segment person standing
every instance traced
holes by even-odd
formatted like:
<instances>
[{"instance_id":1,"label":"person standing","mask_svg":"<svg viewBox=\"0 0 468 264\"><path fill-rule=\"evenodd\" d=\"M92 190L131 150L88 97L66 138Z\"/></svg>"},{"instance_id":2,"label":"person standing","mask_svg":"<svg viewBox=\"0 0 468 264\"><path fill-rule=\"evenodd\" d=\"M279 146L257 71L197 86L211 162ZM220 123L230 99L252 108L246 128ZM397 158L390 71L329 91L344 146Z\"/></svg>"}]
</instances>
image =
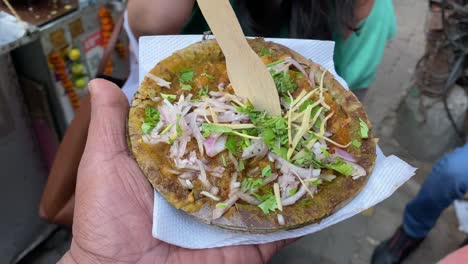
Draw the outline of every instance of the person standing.
<instances>
[{"instance_id":1,"label":"person standing","mask_svg":"<svg viewBox=\"0 0 468 264\"><path fill-rule=\"evenodd\" d=\"M377 246L373 253L371 261L372 264L395 264L400 263L415 251L435 225L442 212L448 207L457 199L462 199L468 191L468 143L446 155L434 164L432 171L427 177L416 197L411 201L407 205L404 212L402 224L391 237Z\"/></svg>"}]
</instances>

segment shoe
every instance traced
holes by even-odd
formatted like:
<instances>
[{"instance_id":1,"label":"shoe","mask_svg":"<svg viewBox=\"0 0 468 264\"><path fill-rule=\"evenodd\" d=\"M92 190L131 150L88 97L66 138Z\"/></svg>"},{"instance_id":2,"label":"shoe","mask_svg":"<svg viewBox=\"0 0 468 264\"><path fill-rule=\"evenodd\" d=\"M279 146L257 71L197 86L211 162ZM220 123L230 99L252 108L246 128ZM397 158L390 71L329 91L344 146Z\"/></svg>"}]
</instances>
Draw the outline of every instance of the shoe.
<instances>
[{"instance_id":1,"label":"shoe","mask_svg":"<svg viewBox=\"0 0 468 264\"><path fill-rule=\"evenodd\" d=\"M391 238L381 243L374 251L371 260L371 264L399 264L407 257L420 245L424 238L418 239L411 237L404 231L400 226Z\"/></svg>"}]
</instances>

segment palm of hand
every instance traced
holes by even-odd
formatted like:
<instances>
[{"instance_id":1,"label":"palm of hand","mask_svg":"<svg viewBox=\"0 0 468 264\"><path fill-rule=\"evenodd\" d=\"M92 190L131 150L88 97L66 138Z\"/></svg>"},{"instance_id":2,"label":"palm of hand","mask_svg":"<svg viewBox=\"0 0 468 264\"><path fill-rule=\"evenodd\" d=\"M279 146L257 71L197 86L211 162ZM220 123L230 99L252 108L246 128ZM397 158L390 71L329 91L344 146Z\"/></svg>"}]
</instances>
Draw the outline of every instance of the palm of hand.
<instances>
[{"instance_id":1,"label":"palm of hand","mask_svg":"<svg viewBox=\"0 0 468 264\"><path fill-rule=\"evenodd\" d=\"M128 104L125 97L114 85L102 80L96 80L91 83L92 105L91 120L86 148L79 168L76 193L76 203L74 215L73 239L70 251L63 257L62 262L92 263L96 262L111 263L125 262L130 263L242 263L264 263L280 248L285 245L287 241L282 241L259 245L250 245L198 250L184 249L155 239L151 236L153 189L141 172L134 160L129 156L125 136L125 124L128 108Z\"/></svg>"}]
</instances>

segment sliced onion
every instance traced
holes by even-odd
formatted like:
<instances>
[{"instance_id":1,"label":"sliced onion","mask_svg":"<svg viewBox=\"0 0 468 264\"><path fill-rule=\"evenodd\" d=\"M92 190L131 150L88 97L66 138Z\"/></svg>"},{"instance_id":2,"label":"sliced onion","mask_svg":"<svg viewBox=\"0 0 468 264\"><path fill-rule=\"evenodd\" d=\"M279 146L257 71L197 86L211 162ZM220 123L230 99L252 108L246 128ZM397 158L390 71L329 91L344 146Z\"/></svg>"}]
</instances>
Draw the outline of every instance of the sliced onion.
<instances>
[{"instance_id":1,"label":"sliced onion","mask_svg":"<svg viewBox=\"0 0 468 264\"><path fill-rule=\"evenodd\" d=\"M191 188L187 183L186 180L179 178L178 179L183 188L188 189L189 189L193 188L193 184Z\"/></svg>"},{"instance_id":2,"label":"sliced onion","mask_svg":"<svg viewBox=\"0 0 468 264\"><path fill-rule=\"evenodd\" d=\"M265 156L268 152L268 148L263 139L253 139L255 140L251 140L250 145L245 149L244 150L242 154L242 159L248 159L253 157L257 157L261 158Z\"/></svg>"},{"instance_id":3,"label":"sliced onion","mask_svg":"<svg viewBox=\"0 0 468 264\"><path fill-rule=\"evenodd\" d=\"M238 176L237 172L235 172L231 174L231 176L230 187L231 193L233 189L238 188L234 186L236 185L235 184L237 181L237 176Z\"/></svg>"},{"instance_id":4,"label":"sliced onion","mask_svg":"<svg viewBox=\"0 0 468 264\"><path fill-rule=\"evenodd\" d=\"M303 185L301 185L301 186L297 192L292 196L289 197L282 200L282 205L285 206L291 205L297 202L302 196L306 194L307 191L305 186Z\"/></svg>"},{"instance_id":5,"label":"sliced onion","mask_svg":"<svg viewBox=\"0 0 468 264\"><path fill-rule=\"evenodd\" d=\"M200 160L196 160L197 165L198 165L200 170L199 179L205 188L209 190L211 188L211 184L208 179L207 176L204 165L202 163Z\"/></svg>"},{"instance_id":6,"label":"sliced onion","mask_svg":"<svg viewBox=\"0 0 468 264\"><path fill-rule=\"evenodd\" d=\"M171 82L169 82L155 75L150 72L148 72L145 76L152 80L156 82L158 86L169 88L169 89L171 88L170 86Z\"/></svg>"},{"instance_id":7,"label":"sliced onion","mask_svg":"<svg viewBox=\"0 0 468 264\"><path fill-rule=\"evenodd\" d=\"M228 199L223 202L224 203L227 205L223 208L217 208L213 210L213 212L212 216L213 220L219 218L226 212L236 203L239 198L238 193L233 193Z\"/></svg>"},{"instance_id":8,"label":"sliced onion","mask_svg":"<svg viewBox=\"0 0 468 264\"><path fill-rule=\"evenodd\" d=\"M335 154L345 160L348 161L355 163L356 161L354 157L349 153L339 148L334 147L333 149L335 150Z\"/></svg>"},{"instance_id":9,"label":"sliced onion","mask_svg":"<svg viewBox=\"0 0 468 264\"><path fill-rule=\"evenodd\" d=\"M213 157L215 156L226 149L226 145L227 137L225 136L219 136L222 135L218 133L214 133L211 135L206 139L205 140L203 144L204 144L206 153L209 157Z\"/></svg>"},{"instance_id":10,"label":"sliced onion","mask_svg":"<svg viewBox=\"0 0 468 264\"><path fill-rule=\"evenodd\" d=\"M283 216L282 214L278 214L277 217L279 226L280 225L285 225L285 221Z\"/></svg>"},{"instance_id":11,"label":"sliced onion","mask_svg":"<svg viewBox=\"0 0 468 264\"><path fill-rule=\"evenodd\" d=\"M334 180L336 177L335 175L327 174L322 174L321 176L320 174L320 179L330 182Z\"/></svg>"},{"instance_id":12,"label":"sliced onion","mask_svg":"<svg viewBox=\"0 0 468 264\"><path fill-rule=\"evenodd\" d=\"M312 68L308 76L309 80L309 83L312 87L312 89L315 89L316 85L315 84L315 70L313 69Z\"/></svg>"},{"instance_id":13,"label":"sliced onion","mask_svg":"<svg viewBox=\"0 0 468 264\"><path fill-rule=\"evenodd\" d=\"M239 198L244 201L248 203L253 205L257 205L261 204L261 202L252 196L248 194L241 192L239 192Z\"/></svg>"},{"instance_id":14,"label":"sliced onion","mask_svg":"<svg viewBox=\"0 0 468 264\"><path fill-rule=\"evenodd\" d=\"M238 170L239 172L239 167L238 163L239 164L237 160L231 152L229 152L228 156L230 160L233 164L237 172Z\"/></svg>"},{"instance_id":15,"label":"sliced onion","mask_svg":"<svg viewBox=\"0 0 468 264\"><path fill-rule=\"evenodd\" d=\"M276 161L277 168L280 168L280 171L284 174L285 174L291 171L295 173L303 179L312 177L311 172L309 169L302 168L295 165L276 155L272 154L272 156L276 159L277 163Z\"/></svg>"},{"instance_id":16,"label":"sliced onion","mask_svg":"<svg viewBox=\"0 0 468 264\"><path fill-rule=\"evenodd\" d=\"M354 180L360 177L368 175L365 169L361 166L356 163L351 162L347 162L353 167L354 171L351 176L352 176Z\"/></svg>"},{"instance_id":17,"label":"sliced onion","mask_svg":"<svg viewBox=\"0 0 468 264\"><path fill-rule=\"evenodd\" d=\"M292 58L291 57L287 57L286 59L285 57L285 62L291 63L294 67L298 69L307 79L309 84L312 88L313 90L315 87L315 81L313 78L311 81L310 76L312 74L312 70L310 74L307 74L303 66L298 62Z\"/></svg>"},{"instance_id":18,"label":"sliced onion","mask_svg":"<svg viewBox=\"0 0 468 264\"><path fill-rule=\"evenodd\" d=\"M205 191L201 191L203 192L200 192L200 194L205 196L215 201L220 201L220 198L214 195L209 192Z\"/></svg>"},{"instance_id":19,"label":"sliced onion","mask_svg":"<svg viewBox=\"0 0 468 264\"><path fill-rule=\"evenodd\" d=\"M200 130L196 122L197 115L193 114L191 114L193 115L187 118L191 119L189 121L189 125L192 131L192 134L195 139L196 139L198 146L201 157L202 156L204 155L203 140Z\"/></svg>"},{"instance_id":20,"label":"sliced onion","mask_svg":"<svg viewBox=\"0 0 468 264\"><path fill-rule=\"evenodd\" d=\"M196 173L192 171L186 171L179 175L179 178L184 179L191 179L196 176Z\"/></svg>"}]
</instances>

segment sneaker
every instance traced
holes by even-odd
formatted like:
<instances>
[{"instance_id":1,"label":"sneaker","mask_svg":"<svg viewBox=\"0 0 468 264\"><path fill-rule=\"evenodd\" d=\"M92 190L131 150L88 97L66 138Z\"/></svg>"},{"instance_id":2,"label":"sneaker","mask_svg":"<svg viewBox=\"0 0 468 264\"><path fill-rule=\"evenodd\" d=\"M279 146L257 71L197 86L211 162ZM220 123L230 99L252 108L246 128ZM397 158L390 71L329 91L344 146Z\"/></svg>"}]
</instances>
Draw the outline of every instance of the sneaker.
<instances>
[{"instance_id":1,"label":"sneaker","mask_svg":"<svg viewBox=\"0 0 468 264\"><path fill-rule=\"evenodd\" d=\"M396 231L391 238L381 243L374 251L371 260L371 264L398 264L411 254L421 243L425 238L417 239L413 238L406 234L402 227L399 227Z\"/></svg>"}]
</instances>

